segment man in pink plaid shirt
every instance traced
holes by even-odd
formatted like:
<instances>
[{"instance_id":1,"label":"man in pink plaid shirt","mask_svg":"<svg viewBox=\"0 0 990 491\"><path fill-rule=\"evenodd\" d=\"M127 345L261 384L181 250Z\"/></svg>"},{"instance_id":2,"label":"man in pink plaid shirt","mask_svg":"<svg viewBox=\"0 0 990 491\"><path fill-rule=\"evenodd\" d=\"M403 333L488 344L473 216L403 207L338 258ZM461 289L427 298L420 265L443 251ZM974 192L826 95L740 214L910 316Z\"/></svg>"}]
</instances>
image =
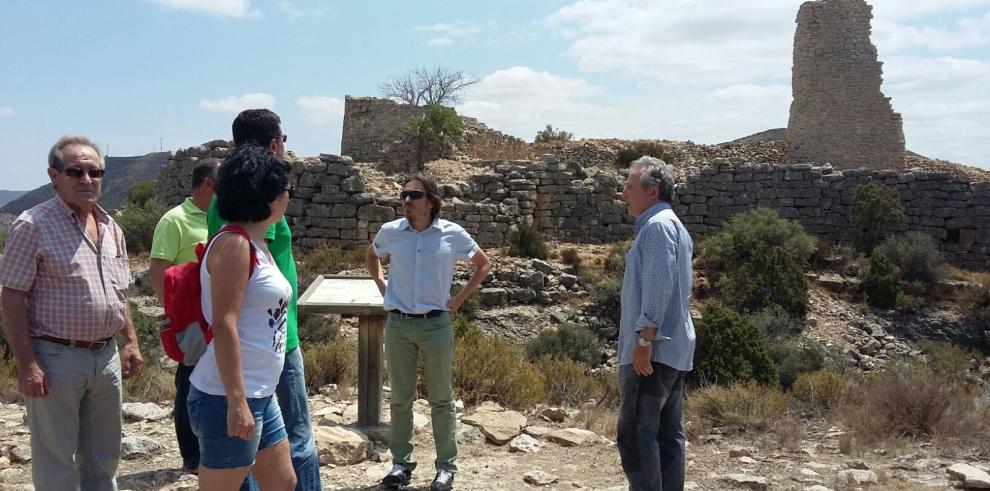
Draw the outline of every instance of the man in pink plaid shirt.
<instances>
[{"instance_id":1,"label":"man in pink plaid shirt","mask_svg":"<svg viewBox=\"0 0 990 491\"><path fill-rule=\"evenodd\" d=\"M119 460L121 436L121 379L137 375L143 362L125 294L130 276L123 233L113 219L97 204L104 172L104 160L97 146L84 137L63 137L52 147L48 157L48 173L57 196L22 213L10 227L5 253L0 263L0 299L7 338L17 362L19 389L24 396L31 435L33 482L38 490L116 490L115 474ZM119 353L114 335L120 331L123 345Z\"/></svg>"}]
</instances>

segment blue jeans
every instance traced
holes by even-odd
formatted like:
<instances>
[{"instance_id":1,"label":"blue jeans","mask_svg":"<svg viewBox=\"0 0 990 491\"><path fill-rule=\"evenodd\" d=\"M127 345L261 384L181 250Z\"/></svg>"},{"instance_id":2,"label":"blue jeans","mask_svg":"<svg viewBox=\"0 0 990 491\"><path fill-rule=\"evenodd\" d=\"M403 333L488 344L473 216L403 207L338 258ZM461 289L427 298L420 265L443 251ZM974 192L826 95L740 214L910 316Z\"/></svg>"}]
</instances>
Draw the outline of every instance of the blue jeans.
<instances>
[{"instance_id":1,"label":"blue jeans","mask_svg":"<svg viewBox=\"0 0 990 491\"><path fill-rule=\"evenodd\" d=\"M311 426L311 418L309 413L303 361L301 349L297 348L286 353L283 369L276 390L276 394L290 445L290 454L297 479L296 491L322 491L322 486L319 471L319 460ZM240 491L261 491L253 476L249 474Z\"/></svg>"},{"instance_id":2,"label":"blue jeans","mask_svg":"<svg viewBox=\"0 0 990 491\"><path fill-rule=\"evenodd\" d=\"M176 392L174 408L174 425L180 453L184 468L195 470L199 465L199 442L191 427L188 411L187 400L190 387L190 376L195 366L186 366L180 363L176 368L175 381Z\"/></svg>"},{"instance_id":3,"label":"blue jeans","mask_svg":"<svg viewBox=\"0 0 990 491\"><path fill-rule=\"evenodd\" d=\"M276 445L287 438L279 407L272 396L257 398L246 398L255 422L254 436L249 440L228 436L227 429L228 401L226 396L220 396L203 393L193 386L188 394L187 403L191 426L199 441L202 467L209 469L231 469L254 465L259 451Z\"/></svg>"},{"instance_id":4,"label":"blue jeans","mask_svg":"<svg viewBox=\"0 0 990 491\"><path fill-rule=\"evenodd\" d=\"M683 381L685 373L656 362L652 362L653 373L646 377L638 376L631 365L624 365L619 368L620 406L617 433L617 444L623 468L630 485L630 491L683 491L685 476L685 436L683 424Z\"/></svg>"}]
</instances>

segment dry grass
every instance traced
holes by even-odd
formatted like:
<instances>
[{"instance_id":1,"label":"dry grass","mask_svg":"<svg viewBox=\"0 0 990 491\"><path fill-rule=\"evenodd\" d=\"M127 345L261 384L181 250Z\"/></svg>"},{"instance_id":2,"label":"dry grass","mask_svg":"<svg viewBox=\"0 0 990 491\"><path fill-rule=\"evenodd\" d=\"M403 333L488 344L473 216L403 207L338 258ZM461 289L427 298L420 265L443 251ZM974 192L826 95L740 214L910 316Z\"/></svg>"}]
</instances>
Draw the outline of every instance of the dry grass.
<instances>
[{"instance_id":1,"label":"dry grass","mask_svg":"<svg viewBox=\"0 0 990 491\"><path fill-rule=\"evenodd\" d=\"M568 359L546 357L535 361L536 366L544 378L544 401L550 404L557 405L578 406L590 400L595 401L601 400L605 394L606 389L602 381L589 373L584 365Z\"/></svg>"},{"instance_id":2,"label":"dry grass","mask_svg":"<svg viewBox=\"0 0 990 491\"><path fill-rule=\"evenodd\" d=\"M804 408L821 415L828 414L845 400L847 390L845 378L840 374L827 370L821 370L800 375L794 383L791 389L791 395L798 401L805 404Z\"/></svg>"},{"instance_id":3,"label":"dry grass","mask_svg":"<svg viewBox=\"0 0 990 491\"><path fill-rule=\"evenodd\" d=\"M972 271L960 268L951 265L948 270L948 278L954 280L967 282L990 287L990 272L980 271Z\"/></svg>"},{"instance_id":4,"label":"dry grass","mask_svg":"<svg viewBox=\"0 0 990 491\"><path fill-rule=\"evenodd\" d=\"M21 398L18 385L16 363L14 359L4 359L0 358L0 402L7 403L19 402Z\"/></svg>"},{"instance_id":5,"label":"dry grass","mask_svg":"<svg viewBox=\"0 0 990 491\"><path fill-rule=\"evenodd\" d=\"M364 267L366 250L362 248L354 249L343 249L338 247L316 248L305 254L296 255L297 265L297 275L300 295L318 275L325 275L336 274L344 270Z\"/></svg>"},{"instance_id":6,"label":"dry grass","mask_svg":"<svg viewBox=\"0 0 990 491\"><path fill-rule=\"evenodd\" d=\"M617 410L608 408L597 407L582 410L575 419L575 424L579 427L592 431L599 435L603 436L615 441L616 439L618 416Z\"/></svg>"},{"instance_id":7,"label":"dry grass","mask_svg":"<svg viewBox=\"0 0 990 491\"><path fill-rule=\"evenodd\" d=\"M951 379L934 372L927 366L918 364L897 366L886 372L865 378L853 387L846 402L839 411L846 425L854 431L857 438L867 443L871 443L884 439L897 437L963 439L990 431L990 411L981 402L980 397L957 380Z\"/></svg>"},{"instance_id":8,"label":"dry grass","mask_svg":"<svg viewBox=\"0 0 990 491\"><path fill-rule=\"evenodd\" d=\"M125 402L149 402L160 403L175 400L175 369L163 367L153 361L146 360L146 364L142 368L138 375L130 379L125 380L123 385L124 393Z\"/></svg>"},{"instance_id":9,"label":"dry grass","mask_svg":"<svg viewBox=\"0 0 990 491\"><path fill-rule=\"evenodd\" d=\"M772 429L777 422L787 415L789 397L776 388L763 386L751 381L733 385L729 387L713 386L693 391L687 399L685 410L690 419L701 421L702 425L725 428L737 431L764 431Z\"/></svg>"},{"instance_id":10,"label":"dry grass","mask_svg":"<svg viewBox=\"0 0 990 491\"><path fill-rule=\"evenodd\" d=\"M520 408L530 406L544 399L544 377L536 366L524 360L521 348L503 339L485 336L473 326L468 326L465 333L456 340L453 362L453 381L457 394L468 404L475 404L489 400L511 407Z\"/></svg>"},{"instance_id":11,"label":"dry grass","mask_svg":"<svg viewBox=\"0 0 990 491\"><path fill-rule=\"evenodd\" d=\"M310 344L305 347L303 354L306 385L309 390L316 391L321 387L328 384L336 384L342 388L353 386L357 383L357 348L354 342L343 337L337 337L329 341L321 343Z\"/></svg>"}]
</instances>

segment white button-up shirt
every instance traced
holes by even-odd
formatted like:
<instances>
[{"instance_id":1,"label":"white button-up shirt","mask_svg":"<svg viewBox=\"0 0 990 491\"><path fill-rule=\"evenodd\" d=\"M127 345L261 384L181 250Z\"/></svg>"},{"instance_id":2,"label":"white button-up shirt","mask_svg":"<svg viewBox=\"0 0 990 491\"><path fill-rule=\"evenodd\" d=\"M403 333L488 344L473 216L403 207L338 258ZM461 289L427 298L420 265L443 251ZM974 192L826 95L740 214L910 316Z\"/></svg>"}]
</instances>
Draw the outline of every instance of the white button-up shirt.
<instances>
[{"instance_id":1,"label":"white button-up shirt","mask_svg":"<svg viewBox=\"0 0 990 491\"><path fill-rule=\"evenodd\" d=\"M470 260L479 249L475 241L461 226L443 219L435 219L428 228L422 231L414 230L406 217L383 224L372 243L375 254L381 257L390 256L388 280L384 300L384 310L399 310L406 313L421 314L436 310L447 310L455 263L459 260Z\"/></svg>"}]
</instances>

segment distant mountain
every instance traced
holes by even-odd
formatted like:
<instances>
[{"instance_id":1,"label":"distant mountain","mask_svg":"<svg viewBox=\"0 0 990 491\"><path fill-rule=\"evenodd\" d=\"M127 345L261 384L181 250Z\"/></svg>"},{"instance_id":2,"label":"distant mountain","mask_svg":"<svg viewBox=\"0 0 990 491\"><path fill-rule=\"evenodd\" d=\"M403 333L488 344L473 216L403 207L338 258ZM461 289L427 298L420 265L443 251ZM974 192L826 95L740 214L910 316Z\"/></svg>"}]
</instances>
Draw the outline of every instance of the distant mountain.
<instances>
[{"instance_id":1,"label":"distant mountain","mask_svg":"<svg viewBox=\"0 0 990 491\"><path fill-rule=\"evenodd\" d=\"M757 133L731 141L722 144L727 144L756 143L770 141L786 140L786 128L776 128Z\"/></svg>"},{"instance_id":2,"label":"distant mountain","mask_svg":"<svg viewBox=\"0 0 990 491\"><path fill-rule=\"evenodd\" d=\"M140 156L126 157L107 157L105 162L107 171L102 184L102 195L99 201L101 206L109 210L119 208L126 202L127 195L132 185L141 181L158 179L161 167L167 162L169 152L156 152ZM18 214L48 199L54 195L50 182L30 192L21 192L22 196L3 205L0 209L0 213ZM43 168L38 172L44 172Z\"/></svg>"},{"instance_id":3,"label":"distant mountain","mask_svg":"<svg viewBox=\"0 0 990 491\"><path fill-rule=\"evenodd\" d=\"M29 191L20 191L0 190L0 206L7 204L7 203L16 199L27 193Z\"/></svg>"}]
</instances>

